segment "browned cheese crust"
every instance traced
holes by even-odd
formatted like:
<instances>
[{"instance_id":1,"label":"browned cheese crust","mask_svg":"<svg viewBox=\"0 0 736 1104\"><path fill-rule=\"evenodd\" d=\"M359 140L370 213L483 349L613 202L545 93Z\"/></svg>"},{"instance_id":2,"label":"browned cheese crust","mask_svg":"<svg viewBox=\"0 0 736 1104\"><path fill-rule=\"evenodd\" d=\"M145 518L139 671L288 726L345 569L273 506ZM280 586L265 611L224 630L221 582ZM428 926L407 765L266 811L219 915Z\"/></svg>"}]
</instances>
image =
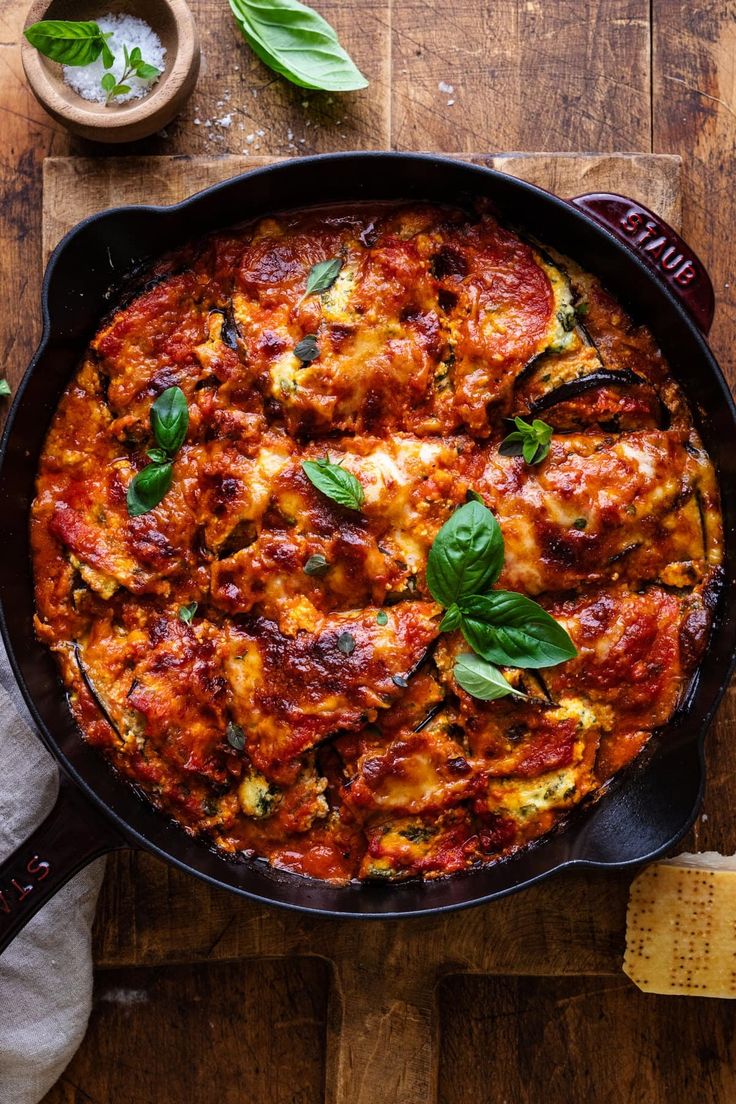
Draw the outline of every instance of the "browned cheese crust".
<instances>
[{"instance_id":1,"label":"browned cheese crust","mask_svg":"<svg viewBox=\"0 0 736 1104\"><path fill-rule=\"evenodd\" d=\"M631 760L679 706L707 639L722 561L717 483L684 399L653 341L590 276L501 225L492 214L407 205L318 211L269 219L209 239L160 262L145 288L101 325L56 412L41 459L32 520L38 635L55 651L81 733L164 811L220 847L322 879L433 877L500 860L552 829ZM576 660L538 672L504 670L526 697L479 702L455 684L454 657L466 648L459 633L439 634L440 611L428 591L424 572L432 539L472 488L500 521L507 554L499 585L534 597L565 626L579 651ZM189 408L189 433L174 460L172 488L150 513L130 518L125 493L153 443L148 415L154 398L173 384L183 389ZM498 453L513 414L543 417L555 430L548 458L537 465ZM301 463L328 455L360 480L366 497L360 512L341 506L314 489ZM335 283L321 294L304 294L311 266L335 256L343 262ZM316 334L317 356L306 364L293 350L307 334ZM199 604L191 624L179 618L181 605ZM303 570L315 555L326 563L317 574Z\"/></svg>"}]
</instances>

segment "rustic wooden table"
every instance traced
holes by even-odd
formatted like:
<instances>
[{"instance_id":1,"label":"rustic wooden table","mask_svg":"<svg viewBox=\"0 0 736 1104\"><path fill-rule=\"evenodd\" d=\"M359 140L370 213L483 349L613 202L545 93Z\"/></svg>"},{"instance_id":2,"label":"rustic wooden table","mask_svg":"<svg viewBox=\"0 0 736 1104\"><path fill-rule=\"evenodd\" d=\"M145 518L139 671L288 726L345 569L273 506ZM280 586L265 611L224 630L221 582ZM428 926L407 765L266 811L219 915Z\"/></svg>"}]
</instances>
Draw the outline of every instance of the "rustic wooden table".
<instances>
[{"instance_id":1,"label":"rustic wooden table","mask_svg":"<svg viewBox=\"0 0 736 1104\"><path fill-rule=\"evenodd\" d=\"M88 1038L45 1104L311 1104L325 1098L341 1104L427 1104L530 1104L659 1102L728 1104L736 1098L735 1047L736 1005L728 1002L642 996L620 972L628 876L571 873L512 899L438 922L413 922L409 927L341 925L257 909L195 883L147 857L127 855L110 864L96 929L97 995ZM318 0L372 83L365 92L343 97L303 93L273 78L240 42L223 0L195 0L205 59L199 86L185 113L162 134L116 154L286 155L349 148L439 149L461 153L510 151L652 151L683 156L683 232L711 269L719 305L711 343L735 384L736 299L732 282L735 265L736 1L706 5L674 0L493 0ZM2 203L0 210L0 342L9 381L17 382L39 335L42 161L49 155L106 158L112 152L71 138L39 110L25 84L17 45L25 4L0 0ZM704 813L686 846L736 851L736 697L726 701L708 744L709 777ZM342 949L342 967L331 977L335 946Z\"/></svg>"}]
</instances>

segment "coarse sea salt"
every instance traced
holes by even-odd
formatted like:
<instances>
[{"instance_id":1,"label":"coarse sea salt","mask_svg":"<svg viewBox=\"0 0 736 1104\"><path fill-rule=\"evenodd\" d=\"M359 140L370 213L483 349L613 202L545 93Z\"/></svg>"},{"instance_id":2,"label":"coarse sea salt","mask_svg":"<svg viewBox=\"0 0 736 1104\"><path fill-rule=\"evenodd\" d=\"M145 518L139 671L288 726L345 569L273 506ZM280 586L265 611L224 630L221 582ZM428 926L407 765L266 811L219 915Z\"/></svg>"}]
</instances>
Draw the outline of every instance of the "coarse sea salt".
<instances>
[{"instance_id":1,"label":"coarse sea salt","mask_svg":"<svg viewBox=\"0 0 736 1104\"><path fill-rule=\"evenodd\" d=\"M96 102L105 102L107 94L100 84L105 72L111 72L119 84L124 70L124 45L131 52L135 47L139 47L144 61L164 73L166 48L152 29L144 20L127 14L116 15L111 13L95 20L103 33L113 32L107 42L115 58L112 68L106 71L101 55L94 63L83 66L63 66L64 81L85 100ZM114 97L112 102L120 104L145 96L159 77L146 80L133 75L125 79L125 84L130 87L130 92Z\"/></svg>"}]
</instances>

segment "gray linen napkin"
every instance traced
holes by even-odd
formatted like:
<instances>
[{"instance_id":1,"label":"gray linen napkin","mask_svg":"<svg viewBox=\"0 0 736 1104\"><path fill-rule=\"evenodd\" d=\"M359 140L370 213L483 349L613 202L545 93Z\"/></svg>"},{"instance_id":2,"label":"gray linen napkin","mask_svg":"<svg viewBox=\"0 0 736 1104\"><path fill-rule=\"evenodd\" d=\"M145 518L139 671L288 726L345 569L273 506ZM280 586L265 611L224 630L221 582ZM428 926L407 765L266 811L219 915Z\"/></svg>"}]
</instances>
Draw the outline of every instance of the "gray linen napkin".
<instances>
[{"instance_id":1,"label":"gray linen napkin","mask_svg":"<svg viewBox=\"0 0 736 1104\"><path fill-rule=\"evenodd\" d=\"M106 860L98 860L78 875L41 909L0 958L0 1104L37 1104L59 1077L84 1037L91 1006L92 976L90 929ZM4 650L0 642L0 859L4 859L41 821L53 804L58 787L58 773L55 763L34 732L32 722L13 682Z\"/></svg>"}]
</instances>

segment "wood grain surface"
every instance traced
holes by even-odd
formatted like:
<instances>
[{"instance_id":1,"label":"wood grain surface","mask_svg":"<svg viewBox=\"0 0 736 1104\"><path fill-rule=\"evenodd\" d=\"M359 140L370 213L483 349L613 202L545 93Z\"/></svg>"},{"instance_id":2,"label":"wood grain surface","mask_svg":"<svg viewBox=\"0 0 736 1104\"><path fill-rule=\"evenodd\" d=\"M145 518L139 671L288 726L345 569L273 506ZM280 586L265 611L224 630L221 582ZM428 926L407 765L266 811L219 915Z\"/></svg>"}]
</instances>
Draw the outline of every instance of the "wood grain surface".
<instances>
[{"instance_id":1,"label":"wood grain surface","mask_svg":"<svg viewBox=\"0 0 736 1104\"><path fill-rule=\"evenodd\" d=\"M43 164L43 209L42 248L45 259L67 231L84 217L117 204L173 204L213 184L274 162L280 158L259 155L251 157L233 156L210 158L201 156L111 157L103 160L87 157L48 157ZM524 153L494 156L482 153L461 154L464 159L502 171L567 197L595 191L623 192L651 207L676 229L682 220L681 159L673 155L528 154Z\"/></svg>"},{"instance_id":2,"label":"wood grain surface","mask_svg":"<svg viewBox=\"0 0 736 1104\"><path fill-rule=\"evenodd\" d=\"M199 1104L298 1104L325 1099L353 1104L494 1104L581 1103L729 1104L735 1097L733 1004L643 996L619 973L628 876L566 874L524 894L436 922L356 926L272 912L212 891L146 856L126 855L110 867L95 934L98 967L96 1004L87 1041L45 1104L167 1104L184 1099ZM38 337L37 297L41 271L41 170L44 157L84 156L108 166L94 177L145 190L135 157L153 155L257 158L348 148L442 149L463 154L517 150L666 153L683 158L682 221L686 236L710 267L719 303L711 341L732 381L736 380L736 303L731 276L736 269L734 150L736 146L736 3L703 6L674 0L569 0L563 6L513 0L316 0L371 80L370 88L351 97L304 93L277 80L241 45L222 0L192 2L203 38L204 68L194 99L167 133L114 153L71 138L43 115L23 83L17 44L23 6L0 0L1 112L0 292L6 309L0 321L3 363L15 384ZM687 848L736 851L736 700L731 693L708 741L708 783L704 811ZM85 164L66 162L66 187L82 191ZM187 179L186 161L159 163L159 176L168 188L174 172ZM585 191L603 162L593 159L580 171ZM637 160L625 171L647 173L647 161ZM48 218L46 245L58 230Z\"/></svg>"}]
</instances>

